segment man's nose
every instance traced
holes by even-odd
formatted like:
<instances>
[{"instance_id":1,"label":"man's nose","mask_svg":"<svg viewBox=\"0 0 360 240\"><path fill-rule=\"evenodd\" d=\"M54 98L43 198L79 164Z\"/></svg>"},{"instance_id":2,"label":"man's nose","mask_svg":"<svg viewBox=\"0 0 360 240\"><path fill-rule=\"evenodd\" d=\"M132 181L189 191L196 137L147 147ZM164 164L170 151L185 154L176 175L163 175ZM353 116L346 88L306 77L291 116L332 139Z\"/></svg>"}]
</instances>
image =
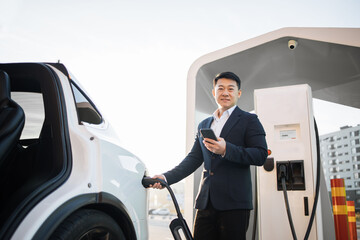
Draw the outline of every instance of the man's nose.
<instances>
[{"instance_id":1,"label":"man's nose","mask_svg":"<svg viewBox=\"0 0 360 240\"><path fill-rule=\"evenodd\" d=\"M224 90L222 93L223 96L228 96L228 94L229 94L227 90Z\"/></svg>"}]
</instances>

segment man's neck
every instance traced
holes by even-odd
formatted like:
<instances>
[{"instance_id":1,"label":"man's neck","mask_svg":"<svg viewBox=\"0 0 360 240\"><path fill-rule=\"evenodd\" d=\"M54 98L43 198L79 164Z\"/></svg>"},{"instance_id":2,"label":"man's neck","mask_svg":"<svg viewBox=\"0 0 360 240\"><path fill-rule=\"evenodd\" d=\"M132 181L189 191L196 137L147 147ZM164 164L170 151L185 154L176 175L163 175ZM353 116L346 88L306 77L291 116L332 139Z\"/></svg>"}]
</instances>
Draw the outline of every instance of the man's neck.
<instances>
[{"instance_id":1,"label":"man's neck","mask_svg":"<svg viewBox=\"0 0 360 240\"><path fill-rule=\"evenodd\" d=\"M220 107L218 109L218 117L220 118L224 112L225 112L235 106L235 105L232 106L228 108L224 108Z\"/></svg>"},{"instance_id":2,"label":"man's neck","mask_svg":"<svg viewBox=\"0 0 360 240\"><path fill-rule=\"evenodd\" d=\"M218 111L218 117L220 118L222 115L227 109L221 108L219 108Z\"/></svg>"}]
</instances>

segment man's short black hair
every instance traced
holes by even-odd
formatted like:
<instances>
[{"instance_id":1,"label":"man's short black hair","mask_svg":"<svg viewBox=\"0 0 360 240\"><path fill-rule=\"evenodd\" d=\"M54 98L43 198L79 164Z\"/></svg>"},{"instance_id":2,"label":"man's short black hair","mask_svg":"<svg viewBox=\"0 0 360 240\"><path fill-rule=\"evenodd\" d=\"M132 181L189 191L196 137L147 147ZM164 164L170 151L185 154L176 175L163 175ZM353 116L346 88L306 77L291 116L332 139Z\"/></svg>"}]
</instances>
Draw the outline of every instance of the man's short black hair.
<instances>
[{"instance_id":1,"label":"man's short black hair","mask_svg":"<svg viewBox=\"0 0 360 240\"><path fill-rule=\"evenodd\" d=\"M217 74L214 79L213 82L213 86L215 86L216 85L218 80L223 78L228 79L234 80L237 83L239 91L241 87L241 81L240 79L235 73L231 72L223 72L218 74Z\"/></svg>"}]
</instances>

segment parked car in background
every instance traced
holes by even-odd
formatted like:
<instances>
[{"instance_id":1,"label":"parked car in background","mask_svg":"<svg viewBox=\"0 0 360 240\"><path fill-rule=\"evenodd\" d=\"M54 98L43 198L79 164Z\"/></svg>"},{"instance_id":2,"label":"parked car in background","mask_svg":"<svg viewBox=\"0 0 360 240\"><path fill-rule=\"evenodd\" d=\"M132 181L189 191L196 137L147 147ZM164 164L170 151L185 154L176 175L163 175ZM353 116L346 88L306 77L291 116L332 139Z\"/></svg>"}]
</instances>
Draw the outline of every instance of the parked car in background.
<instances>
[{"instance_id":1,"label":"parked car in background","mask_svg":"<svg viewBox=\"0 0 360 240\"><path fill-rule=\"evenodd\" d=\"M154 212L153 210L151 214L156 215L163 215L167 216L165 215L170 215L170 210L167 208L158 208L160 209L155 209Z\"/></svg>"},{"instance_id":2,"label":"parked car in background","mask_svg":"<svg viewBox=\"0 0 360 240\"><path fill-rule=\"evenodd\" d=\"M0 182L1 186L0 197L0 239L147 239L147 194L140 182L146 171L145 165L135 156L120 146L119 140L108 121L102 115L76 79L71 75L63 64L57 63L10 63L0 65Z\"/></svg>"}]
</instances>

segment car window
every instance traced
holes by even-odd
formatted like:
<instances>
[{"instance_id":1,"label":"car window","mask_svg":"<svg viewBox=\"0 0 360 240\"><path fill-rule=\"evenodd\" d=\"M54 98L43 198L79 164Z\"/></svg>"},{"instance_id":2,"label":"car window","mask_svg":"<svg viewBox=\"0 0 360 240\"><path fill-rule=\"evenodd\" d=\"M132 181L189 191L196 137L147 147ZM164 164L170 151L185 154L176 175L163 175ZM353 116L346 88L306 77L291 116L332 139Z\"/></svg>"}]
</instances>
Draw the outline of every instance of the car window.
<instances>
[{"instance_id":1,"label":"car window","mask_svg":"<svg viewBox=\"0 0 360 240\"><path fill-rule=\"evenodd\" d=\"M101 114L100 114L89 100L89 98L73 83L71 83L71 84L73 91L76 104L77 111L79 120L79 122L84 122L92 124L99 124L103 121L102 120Z\"/></svg>"},{"instance_id":2,"label":"car window","mask_svg":"<svg viewBox=\"0 0 360 240\"><path fill-rule=\"evenodd\" d=\"M44 122L45 117L44 110L43 97L41 93L25 92L11 92L11 98L21 106L25 113L25 124L20 139L24 140L25 139L34 139L39 138L40 133Z\"/></svg>"}]
</instances>

